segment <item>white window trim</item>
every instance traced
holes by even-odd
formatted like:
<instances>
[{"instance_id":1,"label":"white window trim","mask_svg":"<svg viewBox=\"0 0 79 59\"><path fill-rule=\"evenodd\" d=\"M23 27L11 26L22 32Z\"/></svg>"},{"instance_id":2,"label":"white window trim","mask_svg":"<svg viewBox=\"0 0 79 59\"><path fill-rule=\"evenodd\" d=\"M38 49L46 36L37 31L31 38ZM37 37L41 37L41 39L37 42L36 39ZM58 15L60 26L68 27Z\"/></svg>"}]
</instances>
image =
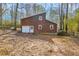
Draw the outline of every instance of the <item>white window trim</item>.
<instances>
[{"instance_id":1,"label":"white window trim","mask_svg":"<svg viewBox=\"0 0 79 59\"><path fill-rule=\"evenodd\" d=\"M51 31L52 30L54 29L54 25L51 25L49 26Z\"/></svg>"},{"instance_id":2,"label":"white window trim","mask_svg":"<svg viewBox=\"0 0 79 59\"><path fill-rule=\"evenodd\" d=\"M42 16L39 16L39 20L43 20Z\"/></svg>"},{"instance_id":3,"label":"white window trim","mask_svg":"<svg viewBox=\"0 0 79 59\"><path fill-rule=\"evenodd\" d=\"M42 30L42 25L38 25L38 30Z\"/></svg>"}]
</instances>

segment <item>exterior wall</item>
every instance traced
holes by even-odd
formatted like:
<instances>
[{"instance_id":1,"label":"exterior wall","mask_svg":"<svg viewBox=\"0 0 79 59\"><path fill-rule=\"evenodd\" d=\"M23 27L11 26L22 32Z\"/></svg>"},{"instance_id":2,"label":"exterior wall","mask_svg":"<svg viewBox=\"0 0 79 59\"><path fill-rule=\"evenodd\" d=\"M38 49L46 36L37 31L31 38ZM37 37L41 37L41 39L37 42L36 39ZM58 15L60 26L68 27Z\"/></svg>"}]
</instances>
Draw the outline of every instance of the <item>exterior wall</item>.
<instances>
[{"instance_id":1,"label":"exterior wall","mask_svg":"<svg viewBox=\"0 0 79 59\"><path fill-rule=\"evenodd\" d=\"M53 24L49 22L45 22L44 28L44 32L57 32L57 25L55 24ZM50 30L50 25L53 25L54 27L54 29L52 30Z\"/></svg>"},{"instance_id":2,"label":"exterior wall","mask_svg":"<svg viewBox=\"0 0 79 59\"><path fill-rule=\"evenodd\" d=\"M41 15L43 16L43 20L38 20L38 14L37 16L26 18L22 19L21 22L21 26L32 26L30 25L34 26L34 33L44 33L51 32L49 33L53 32L57 32L57 25L51 22L49 22L45 19L45 15ZM42 30L38 30L38 25L42 25ZM54 30L50 30L50 25L54 25Z\"/></svg>"}]
</instances>

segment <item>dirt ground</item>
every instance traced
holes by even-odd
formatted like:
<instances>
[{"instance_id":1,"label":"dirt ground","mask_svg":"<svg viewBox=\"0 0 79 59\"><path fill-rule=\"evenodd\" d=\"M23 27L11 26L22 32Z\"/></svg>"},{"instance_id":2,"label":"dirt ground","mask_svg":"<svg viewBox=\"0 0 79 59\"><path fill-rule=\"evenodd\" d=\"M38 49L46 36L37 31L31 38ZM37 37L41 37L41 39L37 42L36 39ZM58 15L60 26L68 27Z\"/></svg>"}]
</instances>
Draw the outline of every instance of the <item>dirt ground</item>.
<instances>
[{"instance_id":1,"label":"dirt ground","mask_svg":"<svg viewBox=\"0 0 79 59\"><path fill-rule=\"evenodd\" d=\"M4 55L15 56L64 56L62 55L67 56L75 56L73 55L78 56L79 56L79 39L71 37L63 36L48 35L38 34L26 34L20 33L13 31L4 31L0 30L0 55Z\"/></svg>"}]
</instances>

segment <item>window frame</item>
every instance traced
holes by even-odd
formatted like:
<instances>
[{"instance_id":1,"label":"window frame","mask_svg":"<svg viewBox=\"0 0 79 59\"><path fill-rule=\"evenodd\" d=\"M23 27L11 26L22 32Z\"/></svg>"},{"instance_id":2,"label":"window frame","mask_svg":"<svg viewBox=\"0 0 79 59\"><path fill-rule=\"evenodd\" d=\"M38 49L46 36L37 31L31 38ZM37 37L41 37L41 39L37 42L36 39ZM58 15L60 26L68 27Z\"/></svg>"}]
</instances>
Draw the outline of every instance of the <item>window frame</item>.
<instances>
[{"instance_id":1,"label":"window frame","mask_svg":"<svg viewBox=\"0 0 79 59\"><path fill-rule=\"evenodd\" d=\"M50 30L54 30L54 25L52 23L50 26L49 24Z\"/></svg>"},{"instance_id":2,"label":"window frame","mask_svg":"<svg viewBox=\"0 0 79 59\"><path fill-rule=\"evenodd\" d=\"M38 30L42 30L42 25L38 25Z\"/></svg>"},{"instance_id":3,"label":"window frame","mask_svg":"<svg viewBox=\"0 0 79 59\"><path fill-rule=\"evenodd\" d=\"M39 20L42 21L43 19L43 17L41 16L39 16Z\"/></svg>"}]
</instances>

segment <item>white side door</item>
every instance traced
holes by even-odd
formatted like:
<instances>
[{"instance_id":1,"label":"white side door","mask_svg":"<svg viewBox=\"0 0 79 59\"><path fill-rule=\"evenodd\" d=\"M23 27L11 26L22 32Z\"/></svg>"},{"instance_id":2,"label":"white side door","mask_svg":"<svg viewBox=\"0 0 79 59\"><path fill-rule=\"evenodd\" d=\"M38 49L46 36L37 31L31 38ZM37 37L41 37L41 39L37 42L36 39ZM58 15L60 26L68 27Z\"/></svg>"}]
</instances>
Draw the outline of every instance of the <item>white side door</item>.
<instances>
[{"instance_id":1,"label":"white side door","mask_svg":"<svg viewBox=\"0 0 79 59\"><path fill-rule=\"evenodd\" d=\"M34 33L34 26L29 26L29 31L30 33Z\"/></svg>"}]
</instances>

